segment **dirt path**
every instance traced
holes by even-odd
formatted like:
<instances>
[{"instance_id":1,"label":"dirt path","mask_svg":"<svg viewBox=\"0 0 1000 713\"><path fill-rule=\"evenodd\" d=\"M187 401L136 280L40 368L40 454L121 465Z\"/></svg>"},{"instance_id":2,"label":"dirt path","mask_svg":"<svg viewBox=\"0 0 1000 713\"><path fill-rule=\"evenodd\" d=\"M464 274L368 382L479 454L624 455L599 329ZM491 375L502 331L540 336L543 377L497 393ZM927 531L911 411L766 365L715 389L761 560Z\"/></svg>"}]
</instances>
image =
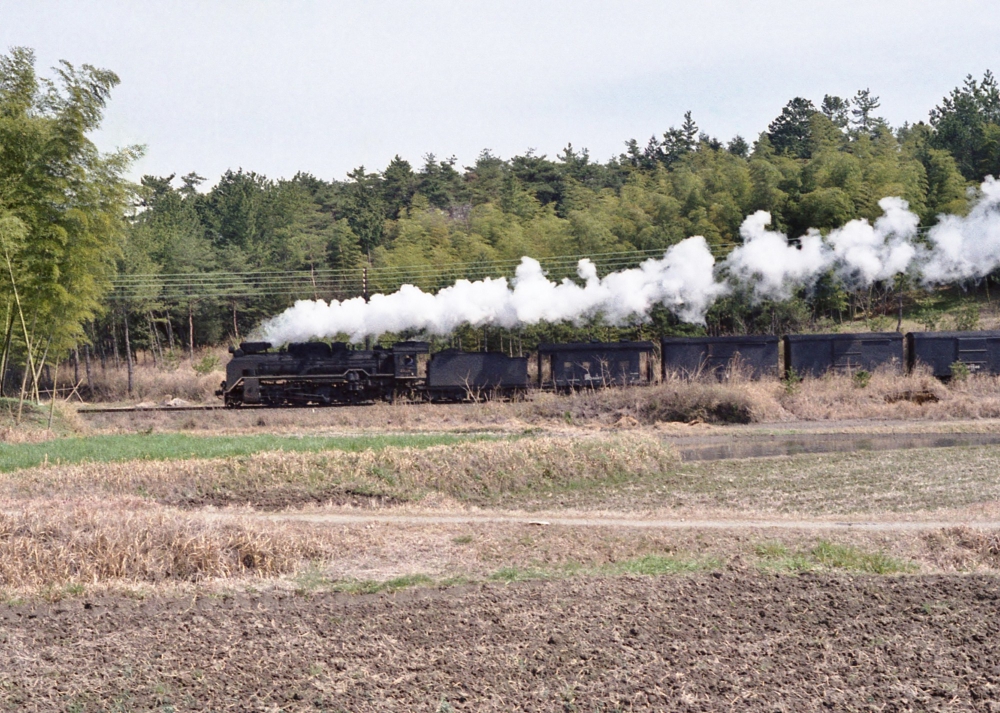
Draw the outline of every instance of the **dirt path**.
<instances>
[{"instance_id":1,"label":"dirt path","mask_svg":"<svg viewBox=\"0 0 1000 713\"><path fill-rule=\"evenodd\" d=\"M210 519L225 519L237 517L325 525L345 525L375 523L411 525L490 524L508 524L544 527L553 526L596 528L744 530L749 529L777 529L818 531L841 530L888 532L919 532L961 526L983 529L1000 529L1000 520L941 519L925 520L865 520L849 521L814 518L772 519L637 518L625 516L602 516L572 517L542 513L529 516L498 514L476 514L447 512L419 514L337 512L313 513L251 513L209 512L203 514Z\"/></svg>"}]
</instances>

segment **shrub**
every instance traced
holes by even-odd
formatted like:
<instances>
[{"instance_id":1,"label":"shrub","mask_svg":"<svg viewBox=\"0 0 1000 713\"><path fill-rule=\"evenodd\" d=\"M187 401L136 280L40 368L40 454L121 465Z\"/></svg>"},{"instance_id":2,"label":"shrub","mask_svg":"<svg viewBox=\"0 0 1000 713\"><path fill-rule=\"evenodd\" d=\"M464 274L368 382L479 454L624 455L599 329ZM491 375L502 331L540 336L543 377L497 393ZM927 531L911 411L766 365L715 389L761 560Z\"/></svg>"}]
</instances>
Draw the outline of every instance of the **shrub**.
<instances>
[{"instance_id":1,"label":"shrub","mask_svg":"<svg viewBox=\"0 0 1000 713\"><path fill-rule=\"evenodd\" d=\"M787 394L791 395L797 393L798 390L804 378L793 368L789 368L782 380L782 383Z\"/></svg>"},{"instance_id":2,"label":"shrub","mask_svg":"<svg viewBox=\"0 0 1000 713\"><path fill-rule=\"evenodd\" d=\"M202 358L199 362L193 365L193 369L198 375L203 376L207 375L214 371L219 367L221 362L217 355L213 354L208 354Z\"/></svg>"},{"instance_id":3,"label":"shrub","mask_svg":"<svg viewBox=\"0 0 1000 713\"><path fill-rule=\"evenodd\" d=\"M974 301L969 301L957 310L954 316L955 329L959 331L972 331L979 328L980 316L979 305Z\"/></svg>"}]
</instances>

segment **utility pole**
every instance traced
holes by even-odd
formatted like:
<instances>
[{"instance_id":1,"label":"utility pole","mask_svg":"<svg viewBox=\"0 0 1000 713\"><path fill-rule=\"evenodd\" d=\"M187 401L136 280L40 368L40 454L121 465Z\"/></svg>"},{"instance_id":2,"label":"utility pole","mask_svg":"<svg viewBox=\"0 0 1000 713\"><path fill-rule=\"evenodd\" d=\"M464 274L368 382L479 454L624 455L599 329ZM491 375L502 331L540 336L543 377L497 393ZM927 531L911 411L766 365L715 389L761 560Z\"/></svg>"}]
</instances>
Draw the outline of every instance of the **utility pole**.
<instances>
[{"instance_id":1,"label":"utility pole","mask_svg":"<svg viewBox=\"0 0 1000 713\"><path fill-rule=\"evenodd\" d=\"M363 267L362 284L362 294L363 298L366 303L369 301L368 282L368 266ZM365 349L366 351L371 349L371 337L366 335L365 340Z\"/></svg>"}]
</instances>

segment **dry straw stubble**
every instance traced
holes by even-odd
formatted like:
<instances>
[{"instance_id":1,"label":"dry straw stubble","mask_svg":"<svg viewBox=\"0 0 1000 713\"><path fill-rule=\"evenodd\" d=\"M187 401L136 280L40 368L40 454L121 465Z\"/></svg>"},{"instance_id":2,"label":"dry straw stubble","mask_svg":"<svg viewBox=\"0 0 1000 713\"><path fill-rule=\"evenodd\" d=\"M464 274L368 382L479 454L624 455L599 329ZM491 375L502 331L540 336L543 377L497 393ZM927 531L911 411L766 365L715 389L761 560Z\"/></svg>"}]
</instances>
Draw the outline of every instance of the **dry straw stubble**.
<instances>
[{"instance_id":1,"label":"dry straw stubble","mask_svg":"<svg viewBox=\"0 0 1000 713\"><path fill-rule=\"evenodd\" d=\"M306 532L283 526L233 518L223 522L214 522L152 504L125 498L67 500L19 501L14 511L9 500L0 516L0 587L11 589L118 581L131 582L196 581L208 578L242 576L273 576L292 571L300 561L324 554L318 540Z\"/></svg>"},{"instance_id":2,"label":"dry straw stubble","mask_svg":"<svg viewBox=\"0 0 1000 713\"><path fill-rule=\"evenodd\" d=\"M36 497L138 496L171 505L248 505L270 508L330 501L336 502L416 500L433 493L473 503L490 503L510 494L593 483L605 483L662 473L678 463L676 452L658 439L625 433L597 438L530 437L469 442L422 448L391 447L357 452L331 451L315 453L271 452L230 458L112 463L90 463L32 468L0 476L0 495L17 498Z\"/></svg>"}]
</instances>

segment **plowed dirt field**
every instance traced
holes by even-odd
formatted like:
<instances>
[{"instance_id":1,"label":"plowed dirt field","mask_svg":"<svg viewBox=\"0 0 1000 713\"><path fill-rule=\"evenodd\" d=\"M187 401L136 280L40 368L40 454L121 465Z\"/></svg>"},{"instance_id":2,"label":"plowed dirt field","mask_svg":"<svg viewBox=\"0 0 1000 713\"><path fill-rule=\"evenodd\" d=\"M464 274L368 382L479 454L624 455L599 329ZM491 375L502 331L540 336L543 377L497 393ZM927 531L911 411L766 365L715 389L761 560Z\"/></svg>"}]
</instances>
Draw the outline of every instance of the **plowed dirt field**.
<instances>
[{"instance_id":1,"label":"plowed dirt field","mask_svg":"<svg viewBox=\"0 0 1000 713\"><path fill-rule=\"evenodd\" d=\"M420 588L380 595L298 594L276 591L193 598L161 595L142 600L114 596L0 605L0 701L6 711L188 710L279 711L567 711L676 710L680 711L943 710L1000 711L1000 580L991 576L929 576L769 575L747 570L661 577L579 578L432 589Z\"/></svg>"}]
</instances>

